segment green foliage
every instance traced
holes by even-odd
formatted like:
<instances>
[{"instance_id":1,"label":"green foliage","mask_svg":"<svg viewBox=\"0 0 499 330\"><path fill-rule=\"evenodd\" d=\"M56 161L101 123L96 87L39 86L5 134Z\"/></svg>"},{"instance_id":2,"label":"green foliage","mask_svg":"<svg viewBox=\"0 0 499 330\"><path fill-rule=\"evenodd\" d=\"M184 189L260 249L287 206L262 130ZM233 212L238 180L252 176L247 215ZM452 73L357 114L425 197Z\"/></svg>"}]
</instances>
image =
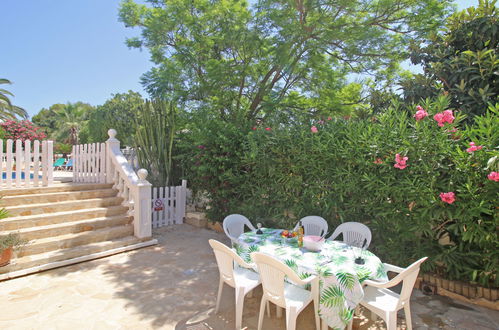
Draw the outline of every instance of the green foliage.
<instances>
[{"instance_id":1,"label":"green foliage","mask_svg":"<svg viewBox=\"0 0 499 330\"><path fill-rule=\"evenodd\" d=\"M94 107L89 104L81 102L69 103L65 104L55 104L47 109L42 109L38 114L33 117L33 122L44 129L49 137L61 143L73 145L76 144L88 142L88 119L92 111L94 111Z\"/></svg>"},{"instance_id":2,"label":"green foliage","mask_svg":"<svg viewBox=\"0 0 499 330\"><path fill-rule=\"evenodd\" d=\"M148 180L155 186L170 186L174 179L172 175L173 151L174 138L176 130L178 110L174 104L163 101L147 101L144 105L139 108L141 114L137 125L137 129L135 137L135 143L139 162L142 167L148 170L149 174Z\"/></svg>"},{"instance_id":3,"label":"green foliage","mask_svg":"<svg viewBox=\"0 0 499 330\"><path fill-rule=\"evenodd\" d=\"M121 93L115 94L101 106L96 107L95 111L91 112L88 123L89 137L89 142L102 142L108 139L107 131L112 128L117 130L117 137L123 146L133 146L133 135L135 134L137 117L140 107L143 105L144 101L139 93L131 91L126 93Z\"/></svg>"},{"instance_id":4,"label":"green foliage","mask_svg":"<svg viewBox=\"0 0 499 330\"><path fill-rule=\"evenodd\" d=\"M54 149L54 153L61 154L70 154L72 151L72 145L68 144L58 143L56 143Z\"/></svg>"},{"instance_id":5,"label":"green foliage","mask_svg":"<svg viewBox=\"0 0 499 330\"><path fill-rule=\"evenodd\" d=\"M127 27L140 27L142 36L127 40L128 47L146 47L151 53L151 59L156 66L143 76L142 82L153 97L161 97L186 103L190 109L208 109L227 122L242 117L249 119L266 118L282 109L282 104L288 104L287 110L295 114L308 110L317 111L323 116L333 112L351 111L352 106L362 103L355 83L349 85L345 78L349 73L365 73L387 80L396 69L399 62L407 57L406 47L410 40L419 40L441 25L448 12L450 0L312 1L263 0L255 1L228 1L184 0L164 1L149 0L150 6L139 4L131 0L121 2L120 19ZM302 103L311 103L313 107L303 107Z\"/></svg>"},{"instance_id":6,"label":"green foliage","mask_svg":"<svg viewBox=\"0 0 499 330\"><path fill-rule=\"evenodd\" d=\"M498 70L499 72L498 41L498 20L496 0L480 0L477 8L472 7L454 14L448 19L446 27L443 33L433 35L422 48L419 42L413 43L411 58L413 63L423 65L424 75L418 75L413 79L404 79L401 84L403 87L406 99L415 102L422 98L434 96L443 90L449 93L452 107L470 115L476 115L483 114L488 104L497 102L499 90Z\"/></svg>"},{"instance_id":7,"label":"green foliage","mask_svg":"<svg viewBox=\"0 0 499 330\"><path fill-rule=\"evenodd\" d=\"M5 208L0 208L0 220L8 217L9 215L7 211L8 210L3 209Z\"/></svg>"},{"instance_id":8,"label":"green foliage","mask_svg":"<svg viewBox=\"0 0 499 330\"><path fill-rule=\"evenodd\" d=\"M7 235L0 235L0 252L1 252L7 248L11 247L16 248L18 248L25 244L26 244L26 240L21 239L20 235L17 233L11 233ZM8 217L9 215L7 211L3 208L0 208L0 220Z\"/></svg>"},{"instance_id":9,"label":"green foliage","mask_svg":"<svg viewBox=\"0 0 499 330\"><path fill-rule=\"evenodd\" d=\"M407 108L395 103L384 113L364 119L338 119L278 126L268 129L258 125L254 130L241 124L213 120L184 137L183 148L191 147L191 153L185 156L184 166L190 166L188 177L193 187L206 192L211 200L207 212L211 220L220 221L228 214L240 213L269 227L290 228L301 217L312 214L324 217L332 228L345 221L357 221L367 224L373 232L372 250L385 261L404 266L423 256L431 258L422 268L456 279L478 281L485 285L498 285L497 270L499 256L497 246L497 200L499 184L486 177L492 171L497 171L498 162L488 161L499 154L495 147L499 144L499 106L490 106L486 114L475 118L472 124L458 125L466 117L456 111L454 123L439 127L433 116L449 107L449 98L441 97L421 103L430 115L419 122L414 119L415 105ZM406 169L394 168L396 153L408 157ZM451 204L443 203L438 194L446 192L454 192L457 200ZM484 148L471 153L466 151L471 141ZM312 124L318 128L317 134L311 131Z\"/></svg>"},{"instance_id":10,"label":"green foliage","mask_svg":"<svg viewBox=\"0 0 499 330\"><path fill-rule=\"evenodd\" d=\"M1 252L6 249L11 247L15 249L17 249L26 244L26 240L22 239L18 233L10 233L6 235L0 235L0 252Z\"/></svg>"},{"instance_id":11,"label":"green foliage","mask_svg":"<svg viewBox=\"0 0 499 330\"><path fill-rule=\"evenodd\" d=\"M65 104L54 104L47 109L43 107L37 114L32 117L32 122L42 128L46 132L47 136L52 137L54 132L56 131L58 122L57 121L57 112L61 111L65 106Z\"/></svg>"},{"instance_id":12,"label":"green foliage","mask_svg":"<svg viewBox=\"0 0 499 330\"><path fill-rule=\"evenodd\" d=\"M28 118L27 112L20 107L13 105L10 99L13 95L13 94L4 88L0 88L0 121L7 120L15 120L19 118L24 119ZM7 84L11 84L10 80L0 78L0 85Z\"/></svg>"}]
</instances>

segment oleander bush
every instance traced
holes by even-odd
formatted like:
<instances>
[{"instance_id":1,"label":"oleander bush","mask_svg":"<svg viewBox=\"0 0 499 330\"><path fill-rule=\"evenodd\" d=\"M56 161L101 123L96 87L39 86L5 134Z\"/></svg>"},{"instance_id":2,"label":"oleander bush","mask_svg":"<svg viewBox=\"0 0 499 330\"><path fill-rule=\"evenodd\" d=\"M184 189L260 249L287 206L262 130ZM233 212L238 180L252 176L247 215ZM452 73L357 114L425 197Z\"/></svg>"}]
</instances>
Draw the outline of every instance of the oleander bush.
<instances>
[{"instance_id":1,"label":"oleander bush","mask_svg":"<svg viewBox=\"0 0 499 330\"><path fill-rule=\"evenodd\" d=\"M448 98L440 97L407 108L395 103L384 113L368 119L339 119L325 118L316 122L272 127L245 125L219 121L207 121L202 130L189 135L195 148L184 163L192 165L187 170L192 187L207 193L210 199L208 214L210 219L221 222L226 215L233 213L244 214L253 221L272 227L291 228L299 218L308 215L318 215L327 219L331 232L340 222L355 221L367 224L372 229L373 239L370 249L387 262L404 266L423 256L430 256L430 261L424 264L424 269L451 278L478 282L483 285L498 286L497 270L499 255L497 232L498 220L499 164L497 147L499 143L499 105L491 105L484 116L476 116L472 125L463 123L464 115L448 109Z\"/></svg>"}]
</instances>

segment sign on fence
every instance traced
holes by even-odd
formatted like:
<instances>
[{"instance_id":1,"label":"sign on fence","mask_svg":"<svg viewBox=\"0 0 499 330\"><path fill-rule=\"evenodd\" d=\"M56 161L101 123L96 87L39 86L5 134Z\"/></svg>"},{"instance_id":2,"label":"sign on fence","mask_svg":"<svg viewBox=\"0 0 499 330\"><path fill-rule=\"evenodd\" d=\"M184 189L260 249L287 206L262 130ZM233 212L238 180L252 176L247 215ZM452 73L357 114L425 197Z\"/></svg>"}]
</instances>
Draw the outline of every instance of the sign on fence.
<instances>
[{"instance_id":1,"label":"sign on fence","mask_svg":"<svg viewBox=\"0 0 499 330\"><path fill-rule=\"evenodd\" d=\"M14 141L10 139L5 141L0 139L0 187L4 187L8 188L15 187L40 186L38 185L48 186L52 184L53 180L53 141L42 141L18 140Z\"/></svg>"},{"instance_id":2,"label":"sign on fence","mask_svg":"<svg viewBox=\"0 0 499 330\"><path fill-rule=\"evenodd\" d=\"M187 180L182 180L182 186L160 187L152 187L152 227L155 228L173 224L178 224L183 223L183 219L185 215L186 203Z\"/></svg>"},{"instance_id":3,"label":"sign on fence","mask_svg":"<svg viewBox=\"0 0 499 330\"><path fill-rule=\"evenodd\" d=\"M154 200L153 205L153 210L156 211L160 211L164 210L164 199L160 198L158 198Z\"/></svg>"}]
</instances>

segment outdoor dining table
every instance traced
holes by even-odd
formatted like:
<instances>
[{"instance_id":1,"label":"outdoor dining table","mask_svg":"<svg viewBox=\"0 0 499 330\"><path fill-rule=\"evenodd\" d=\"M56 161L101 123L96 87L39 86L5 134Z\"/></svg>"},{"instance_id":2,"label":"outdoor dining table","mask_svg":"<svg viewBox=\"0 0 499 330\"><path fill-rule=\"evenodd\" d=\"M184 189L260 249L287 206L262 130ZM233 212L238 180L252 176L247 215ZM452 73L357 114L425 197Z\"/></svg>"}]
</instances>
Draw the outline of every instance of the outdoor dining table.
<instances>
[{"instance_id":1,"label":"outdoor dining table","mask_svg":"<svg viewBox=\"0 0 499 330\"><path fill-rule=\"evenodd\" d=\"M320 299L319 314L323 321L334 329L343 329L353 317L354 310L363 297L362 282L367 279L382 281L388 281L387 273L381 260L371 252L336 241L326 240L321 250L317 252L310 251L303 247L299 249L297 238L284 238L280 236L282 229L262 228L262 234L258 234L254 231L244 233L238 238L239 242L234 244L235 251L248 263L252 263L250 253L258 251L273 256L293 269L302 279L314 275L318 276L320 280ZM360 257L364 263L359 265L355 260Z\"/></svg>"}]
</instances>

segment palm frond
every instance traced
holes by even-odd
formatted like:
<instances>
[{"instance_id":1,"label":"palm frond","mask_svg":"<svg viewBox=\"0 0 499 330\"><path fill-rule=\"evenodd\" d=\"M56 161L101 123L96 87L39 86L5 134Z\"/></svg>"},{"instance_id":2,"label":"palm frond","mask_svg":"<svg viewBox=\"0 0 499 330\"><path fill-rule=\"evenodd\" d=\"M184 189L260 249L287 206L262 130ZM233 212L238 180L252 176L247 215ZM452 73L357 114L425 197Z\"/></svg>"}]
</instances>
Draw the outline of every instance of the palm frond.
<instances>
[{"instance_id":1,"label":"palm frond","mask_svg":"<svg viewBox=\"0 0 499 330\"><path fill-rule=\"evenodd\" d=\"M343 322L343 323L348 324L353 317L354 310L349 308L345 308L340 311L340 317Z\"/></svg>"},{"instance_id":2,"label":"palm frond","mask_svg":"<svg viewBox=\"0 0 499 330\"><path fill-rule=\"evenodd\" d=\"M355 282L356 279L354 275L350 273L346 272L338 272L335 274L340 284L344 287L349 290L353 289Z\"/></svg>"},{"instance_id":3,"label":"palm frond","mask_svg":"<svg viewBox=\"0 0 499 330\"><path fill-rule=\"evenodd\" d=\"M344 294L342 290L339 286L332 285L324 290L323 291L320 298L320 303L330 308L333 307L337 307L341 306L344 302L345 298Z\"/></svg>"},{"instance_id":4,"label":"palm frond","mask_svg":"<svg viewBox=\"0 0 499 330\"><path fill-rule=\"evenodd\" d=\"M298 268L296 261L292 259L286 259L284 262L286 265L296 272Z\"/></svg>"}]
</instances>

